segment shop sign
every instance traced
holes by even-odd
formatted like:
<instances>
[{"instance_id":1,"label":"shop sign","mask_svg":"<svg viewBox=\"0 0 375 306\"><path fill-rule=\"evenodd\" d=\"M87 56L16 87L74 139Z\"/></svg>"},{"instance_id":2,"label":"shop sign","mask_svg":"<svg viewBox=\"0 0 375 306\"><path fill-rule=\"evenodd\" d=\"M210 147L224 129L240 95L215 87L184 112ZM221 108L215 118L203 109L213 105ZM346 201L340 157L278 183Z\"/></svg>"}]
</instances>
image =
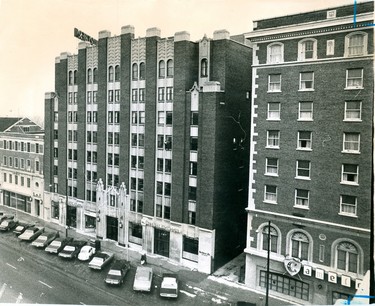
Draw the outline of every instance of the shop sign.
<instances>
[{"instance_id":1,"label":"shop sign","mask_svg":"<svg viewBox=\"0 0 375 306\"><path fill-rule=\"evenodd\" d=\"M297 274L298 274L301 269L302 265L300 261L299 260L292 257L286 257L284 261L284 264L285 268L290 275L293 276Z\"/></svg>"},{"instance_id":2,"label":"shop sign","mask_svg":"<svg viewBox=\"0 0 375 306\"><path fill-rule=\"evenodd\" d=\"M86 41L93 45L97 45L97 40L96 40L90 36L81 31L76 28L74 28L74 36L79 39L83 41Z\"/></svg>"},{"instance_id":3,"label":"shop sign","mask_svg":"<svg viewBox=\"0 0 375 306\"><path fill-rule=\"evenodd\" d=\"M147 225L153 227L171 232L180 233L181 231L179 228L175 227L165 224L159 222L155 222L147 219L145 218L144 217L141 221L141 225Z\"/></svg>"},{"instance_id":4,"label":"shop sign","mask_svg":"<svg viewBox=\"0 0 375 306\"><path fill-rule=\"evenodd\" d=\"M199 251L199 254L205 256L210 256L210 254L205 252Z\"/></svg>"}]
</instances>

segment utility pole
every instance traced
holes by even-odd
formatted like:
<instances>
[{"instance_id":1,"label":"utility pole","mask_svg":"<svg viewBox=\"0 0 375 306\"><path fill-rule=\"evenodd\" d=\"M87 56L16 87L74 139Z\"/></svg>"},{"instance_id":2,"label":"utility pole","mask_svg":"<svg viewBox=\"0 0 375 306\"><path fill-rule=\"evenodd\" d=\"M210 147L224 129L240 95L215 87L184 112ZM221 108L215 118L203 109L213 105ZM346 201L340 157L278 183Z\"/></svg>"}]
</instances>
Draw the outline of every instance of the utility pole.
<instances>
[{"instance_id":1,"label":"utility pole","mask_svg":"<svg viewBox=\"0 0 375 306\"><path fill-rule=\"evenodd\" d=\"M271 231L271 221L268 221L268 235L267 240L268 238L267 245L267 264L266 281L266 297L265 306L268 306L269 294L269 275L270 257Z\"/></svg>"}]
</instances>

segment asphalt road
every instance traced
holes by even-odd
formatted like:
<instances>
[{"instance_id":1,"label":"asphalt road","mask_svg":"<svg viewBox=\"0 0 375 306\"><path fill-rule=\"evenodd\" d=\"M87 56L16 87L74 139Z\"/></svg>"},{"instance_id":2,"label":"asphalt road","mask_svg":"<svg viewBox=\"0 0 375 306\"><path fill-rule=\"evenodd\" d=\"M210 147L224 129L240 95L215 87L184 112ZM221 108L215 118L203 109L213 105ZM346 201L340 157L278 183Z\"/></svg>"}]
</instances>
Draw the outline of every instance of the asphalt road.
<instances>
[{"instance_id":1,"label":"asphalt road","mask_svg":"<svg viewBox=\"0 0 375 306\"><path fill-rule=\"evenodd\" d=\"M89 268L87 262L81 262L76 259L69 261L48 253L42 249L38 249L32 246L28 242L20 241L12 232L0 233L0 303L27 303L50 304L97 305L204 305L217 305L212 296L204 292L197 292L197 288L181 283L181 292L178 300L168 300L160 298L158 289L161 281L160 277L156 275L159 271L154 271L153 288L150 293L135 293L132 288L135 271L135 266L130 270L123 285L119 287L108 286L103 282L109 267L101 271L94 271Z\"/></svg>"}]
</instances>

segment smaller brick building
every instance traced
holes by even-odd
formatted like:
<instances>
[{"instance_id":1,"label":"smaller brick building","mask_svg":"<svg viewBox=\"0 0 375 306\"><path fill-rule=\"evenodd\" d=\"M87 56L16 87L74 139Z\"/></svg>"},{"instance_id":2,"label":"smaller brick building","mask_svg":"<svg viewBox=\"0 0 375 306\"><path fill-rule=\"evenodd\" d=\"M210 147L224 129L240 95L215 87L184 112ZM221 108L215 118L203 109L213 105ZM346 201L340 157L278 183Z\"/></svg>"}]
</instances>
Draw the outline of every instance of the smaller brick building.
<instances>
[{"instance_id":1,"label":"smaller brick building","mask_svg":"<svg viewBox=\"0 0 375 306\"><path fill-rule=\"evenodd\" d=\"M252 140L250 152L251 156L246 259L246 285L265 291L266 285L267 252L270 248L270 261L269 287L273 294L289 298L298 303L321 304L332 304L338 299L355 293L357 287L370 267L370 243L372 144L372 128L374 96L373 55L373 2L357 3L357 13L354 20L352 5L256 21L253 32L246 34L253 47Z\"/></svg>"}]
</instances>

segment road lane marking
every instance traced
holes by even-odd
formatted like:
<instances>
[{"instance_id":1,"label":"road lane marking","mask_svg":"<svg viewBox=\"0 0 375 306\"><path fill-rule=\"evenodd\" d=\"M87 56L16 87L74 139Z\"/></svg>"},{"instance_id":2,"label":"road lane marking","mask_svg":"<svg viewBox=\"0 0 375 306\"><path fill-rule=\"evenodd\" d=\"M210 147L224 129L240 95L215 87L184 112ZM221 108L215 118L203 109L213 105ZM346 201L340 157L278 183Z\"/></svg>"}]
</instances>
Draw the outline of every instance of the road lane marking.
<instances>
[{"instance_id":1,"label":"road lane marking","mask_svg":"<svg viewBox=\"0 0 375 306\"><path fill-rule=\"evenodd\" d=\"M16 267L8 263L6 263L6 264L14 269L18 269Z\"/></svg>"},{"instance_id":2,"label":"road lane marking","mask_svg":"<svg viewBox=\"0 0 375 306\"><path fill-rule=\"evenodd\" d=\"M16 260L20 262L23 261L25 260L23 259L25 258L21 257Z\"/></svg>"},{"instance_id":3,"label":"road lane marking","mask_svg":"<svg viewBox=\"0 0 375 306\"><path fill-rule=\"evenodd\" d=\"M185 294L190 297L196 297L196 294L193 294L183 290L180 290L181 293Z\"/></svg>"},{"instance_id":4,"label":"road lane marking","mask_svg":"<svg viewBox=\"0 0 375 306\"><path fill-rule=\"evenodd\" d=\"M81 302L79 303L82 305L87 305L85 303Z\"/></svg>"},{"instance_id":5,"label":"road lane marking","mask_svg":"<svg viewBox=\"0 0 375 306\"><path fill-rule=\"evenodd\" d=\"M0 300L2 296L3 295L7 286L7 285L8 284L4 283L1 288L0 291Z\"/></svg>"},{"instance_id":6,"label":"road lane marking","mask_svg":"<svg viewBox=\"0 0 375 306\"><path fill-rule=\"evenodd\" d=\"M51 289L53 288L53 287L39 280L40 283L46 286Z\"/></svg>"}]
</instances>

